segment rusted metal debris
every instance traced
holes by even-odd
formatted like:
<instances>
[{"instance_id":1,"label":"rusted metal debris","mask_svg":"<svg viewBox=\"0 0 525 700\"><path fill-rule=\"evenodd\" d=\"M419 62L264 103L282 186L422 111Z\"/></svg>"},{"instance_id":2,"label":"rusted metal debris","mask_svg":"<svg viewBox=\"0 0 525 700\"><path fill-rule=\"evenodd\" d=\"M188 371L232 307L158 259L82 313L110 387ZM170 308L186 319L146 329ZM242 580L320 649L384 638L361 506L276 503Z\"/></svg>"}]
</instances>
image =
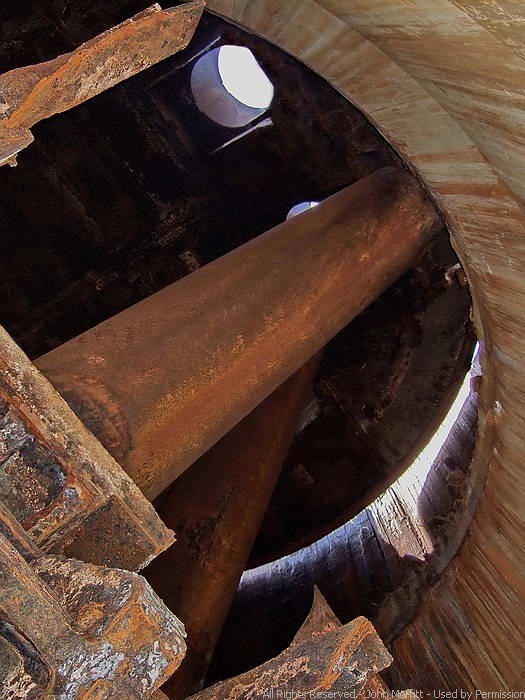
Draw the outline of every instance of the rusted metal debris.
<instances>
[{"instance_id":1,"label":"rusted metal debris","mask_svg":"<svg viewBox=\"0 0 525 700\"><path fill-rule=\"evenodd\" d=\"M37 370L5 331L0 326L0 501L4 502L29 535L33 543L49 553L61 554L94 563L131 570L139 570L174 541L173 533L165 527L153 508L126 474L82 424L63 400Z\"/></svg>"},{"instance_id":2,"label":"rusted metal debris","mask_svg":"<svg viewBox=\"0 0 525 700\"><path fill-rule=\"evenodd\" d=\"M317 355L253 411L177 480L159 511L163 521L177 532L177 543L152 563L144 574L165 603L185 622L188 636L188 652L182 664L164 689L172 699L181 700L202 687L208 666L226 617L292 440L318 365Z\"/></svg>"},{"instance_id":3,"label":"rusted metal debris","mask_svg":"<svg viewBox=\"0 0 525 700\"><path fill-rule=\"evenodd\" d=\"M236 700L265 697L279 697L279 693L288 693L287 697L300 693L307 697L312 693L348 693L352 691L357 695L364 689L369 681L390 665L392 659L369 621L360 617L346 625L292 645L277 657L246 673L210 687L193 696L193 700Z\"/></svg>"},{"instance_id":4,"label":"rusted metal debris","mask_svg":"<svg viewBox=\"0 0 525 700\"><path fill-rule=\"evenodd\" d=\"M0 504L0 682L2 699L19 700L39 697L76 700L148 698L179 665L185 653L184 627L155 594L143 578L134 573L88 564L56 555L46 555L37 548L9 511Z\"/></svg>"},{"instance_id":5,"label":"rusted metal debris","mask_svg":"<svg viewBox=\"0 0 525 700\"><path fill-rule=\"evenodd\" d=\"M298 644L315 637L320 636L340 628L342 624L329 605L317 586L314 586L314 595L311 609L307 617L295 636L293 640L292 644Z\"/></svg>"},{"instance_id":6,"label":"rusted metal debris","mask_svg":"<svg viewBox=\"0 0 525 700\"><path fill-rule=\"evenodd\" d=\"M332 609L329 605L317 586L315 586L312 606L309 614L293 640L292 645L300 643L309 639L314 639L329 632L340 628L341 624L339 620ZM378 700L388 700L390 697L389 689L379 676L375 675L368 679L359 693L358 698L375 698Z\"/></svg>"},{"instance_id":7,"label":"rusted metal debris","mask_svg":"<svg viewBox=\"0 0 525 700\"><path fill-rule=\"evenodd\" d=\"M316 208L273 229L38 359L36 364L150 499L156 496L310 358L414 262L434 229L440 226L440 218L417 180L405 170L385 168L331 197Z\"/></svg>"},{"instance_id":8,"label":"rusted metal debris","mask_svg":"<svg viewBox=\"0 0 525 700\"><path fill-rule=\"evenodd\" d=\"M34 141L30 129L34 124L55 114L68 110L177 52L185 48L194 34L205 5L202 0L196 0L181 6L163 10L157 4L88 41L73 51L41 64L14 69L0 76L0 166L7 163L15 166L17 153Z\"/></svg>"},{"instance_id":9,"label":"rusted metal debris","mask_svg":"<svg viewBox=\"0 0 525 700\"><path fill-rule=\"evenodd\" d=\"M390 690L386 684L382 680L379 676L372 676L361 691L357 698L360 700L369 700L373 699L378 700L390 700L391 696ZM410 691L405 691L402 693L396 693L396 698L403 697L409 698L410 696L404 695Z\"/></svg>"},{"instance_id":10,"label":"rusted metal debris","mask_svg":"<svg viewBox=\"0 0 525 700\"><path fill-rule=\"evenodd\" d=\"M346 693L357 698L376 698L387 700L391 697L390 691L378 674L392 663L392 659L369 621L361 617L342 627L340 622L318 589L314 587L314 597L311 610L288 649L277 657L248 672L234 678L216 684L192 696L192 700L246 700L265 697L314 697L317 692L324 697L335 697L337 693Z\"/></svg>"}]
</instances>

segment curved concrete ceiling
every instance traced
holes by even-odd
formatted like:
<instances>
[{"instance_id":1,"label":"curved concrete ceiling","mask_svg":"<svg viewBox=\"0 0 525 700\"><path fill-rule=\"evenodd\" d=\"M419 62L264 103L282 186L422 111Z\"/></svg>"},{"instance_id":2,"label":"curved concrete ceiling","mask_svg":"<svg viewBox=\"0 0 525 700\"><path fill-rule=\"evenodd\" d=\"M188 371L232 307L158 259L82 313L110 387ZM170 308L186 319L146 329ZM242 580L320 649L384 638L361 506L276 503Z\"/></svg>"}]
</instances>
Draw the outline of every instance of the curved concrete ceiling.
<instances>
[{"instance_id":1,"label":"curved concrete ceiling","mask_svg":"<svg viewBox=\"0 0 525 700\"><path fill-rule=\"evenodd\" d=\"M363 111L425 183L447 220L453 243L468 275L475 306L474 314L477 331L484 344L484 377L481 395L480 434L474 459L480 480L488 473L483 500L459 553L428 597L416 618L393 645L399 682L432 689L440 687L488 690L523 690L525 679L525 544L525 471L522 467L525 435L525 214L521 205L525 197L525 94L525 5L513 0L248 0L209 0L208 8L260 34L309 65Z\"/></svg>"}]
</instances>

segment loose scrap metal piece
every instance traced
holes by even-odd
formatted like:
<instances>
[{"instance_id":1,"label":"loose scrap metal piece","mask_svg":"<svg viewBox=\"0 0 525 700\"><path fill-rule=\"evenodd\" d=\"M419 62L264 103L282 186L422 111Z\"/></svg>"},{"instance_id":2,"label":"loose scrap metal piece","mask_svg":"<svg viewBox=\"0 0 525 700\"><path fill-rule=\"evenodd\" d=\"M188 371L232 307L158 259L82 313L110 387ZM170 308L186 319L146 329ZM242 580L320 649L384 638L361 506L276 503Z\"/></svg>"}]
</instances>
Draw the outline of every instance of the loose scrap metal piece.
<instances>
[{"instance_id":1,"label":"loose scrap metal piece","mask_svg":"<svg viewBox=\"0 0 525 700\"><path fill-rule=\"evenodd\" d=\"M339 620L332 609L329 605L317 586L315 586L312 607L306 619L292 641L292 645L298 644L311 638L314 639L329 632L340 628L341 624ZM391 696L390 691L379 675L372 675L368 679L356 697L359 699L389 700Z\"/></svg>"},{"instance_id":2,"label":"loose scrap metal piece","mask_svg":"<svg viewBox=\"0 0 525 700\"><path fill-rule=\"evenodd\" d=\"M86 42L73 51L43 63L14 69L0 76L0 166L5 164L16 165L16 155L34 140L30 129L34 124L55 114L68 110L177 52L185 48L193 36L203 11L205 4L202 0L196 0L181 6L163 10L157 4Z\"/></svg>"},{"instance_id":3,"label":"loose scrap metal piece","mask_svg":"<svg viewBox=\"0 0 525 700\"><path fill-rule=\"evenodd\" d=\"M11 513L0 502L0 684L2 698L16 700L40 697L61 700L91 700L147 698L169 677L182 661L185 652L184 627L155 594L143 578L134 573L102 567L54 555L47 555L36 547Z\"/></svg>"},{"instance_id":4,"label":"loose scrap metal piece","mask_svg":"<svg viewBox=\"0 0 525 700\"><path fill-rule=\"evenodd\" d=\"M392 659L369 621L361 616L348 624L297 643L293 643L277 657L248 672L210 687L193 696L193 700L237 700L267 696L279 697L279 693L296 694L333 693L354 691L357 696L365 687L368 681L391 664Z\"/></svg>"},{"instance_id":5,"label":"loose scrap metal piece","mask_svg":"<svg viewBox=\"0 0 525 700\"><path fill-rule=\"evenodd\" d=\"M174 541L173 533L165 527L152 506L122 469L78 419L5 331L0 326L0 498L28 533L33 543L49 553L61 554L92 563L138 571Z\"/></svg>"},{"instance_id":6,"label":"loose scrap metal piece","mask_svg":"<svg viewBox=\"0 0 525 700\"><path fill-rule=\"evenodd\" d=\"M316 586L311 611L286 651L275 658L244 674L216 684L193 696L191 700L245 700L262 697L300 697L318 696L334 697L339 693L348 693L361 700L372 697L388 700L391 696L388 688L378 674L392 663L392 659L369 621L360 617L343 626Z\"/></svg>"}]
</instances>

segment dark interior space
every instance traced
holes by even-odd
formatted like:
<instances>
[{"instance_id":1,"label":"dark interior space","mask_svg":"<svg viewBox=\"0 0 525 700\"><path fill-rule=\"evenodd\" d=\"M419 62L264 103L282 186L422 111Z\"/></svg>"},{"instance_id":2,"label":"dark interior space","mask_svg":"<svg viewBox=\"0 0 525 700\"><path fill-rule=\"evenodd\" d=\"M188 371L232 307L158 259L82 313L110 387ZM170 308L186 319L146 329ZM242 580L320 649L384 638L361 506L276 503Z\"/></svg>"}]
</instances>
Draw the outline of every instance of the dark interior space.
<instances>
[{"instance_id":1,"label":"dark interior space","mask_svg":"<svg viewBox=\"0 0 525 700\"><path fill-rule=\"evenodd\" d=\"M207 14L188 49L83 105L39 124L35 129L36 143L20 155L17 169L5 168L0 172L3 231L1 313L3 323L32 359L283 221L292 206L305 200L320 200L387 163L397 162L396 156L366 119L324 81L293 59L262 40ZM231 129L219 126L198 110L191 91L191 67L202 51L219 44L239 44L251 47L276 89L270 112L247 128ZM41 9L25 14L3 8L1 71L48 57L71 47L141 7L128 3L117 13L97 4L60 11L59 3L51 3L44 16L56 29L48 31ZM252 128L269 117L272 123ZM31 42L20 39L31 31Z\"/></svg>"}]
</instances>

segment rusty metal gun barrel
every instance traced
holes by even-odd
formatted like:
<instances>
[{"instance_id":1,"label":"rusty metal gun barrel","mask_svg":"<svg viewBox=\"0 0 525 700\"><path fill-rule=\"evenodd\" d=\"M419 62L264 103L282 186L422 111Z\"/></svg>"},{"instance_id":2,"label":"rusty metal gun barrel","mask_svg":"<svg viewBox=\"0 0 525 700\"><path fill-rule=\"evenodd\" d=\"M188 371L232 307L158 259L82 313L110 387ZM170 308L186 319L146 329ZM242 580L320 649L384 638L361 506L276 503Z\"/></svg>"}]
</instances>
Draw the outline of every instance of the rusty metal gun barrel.
<instances>
[{"instance_id":1,"label":"rusty metal gun barrel","mask_svg":"<svg viewBox=\"0 0 525 700\"><path fill-rule=\"evenodd\" d=\"M312 392L313 381L320 357L316 356L266 399L175 481L159 512L165 523L177 533L177 543L150 564L144 574L158 595L185 623L187 635L187 653L182 665L168 682L170 699L181 700L201 688L215 647L284 462L308 394Z\"/></svg>"},{"instance_id":2,"label":"rusty metal gun barrel","mask_svg":"<svg viewBox=\"0 0 525 700\"><path fill-rule=\"evenodd\" d=\"M86 332L40 358L36 364L150 499L158 494L300 367L414 263L430 235L441 222L435 208L415 178L403 169L385 168L332 196L317 207L282 224Z\"/></svg>"}]
</instances>

